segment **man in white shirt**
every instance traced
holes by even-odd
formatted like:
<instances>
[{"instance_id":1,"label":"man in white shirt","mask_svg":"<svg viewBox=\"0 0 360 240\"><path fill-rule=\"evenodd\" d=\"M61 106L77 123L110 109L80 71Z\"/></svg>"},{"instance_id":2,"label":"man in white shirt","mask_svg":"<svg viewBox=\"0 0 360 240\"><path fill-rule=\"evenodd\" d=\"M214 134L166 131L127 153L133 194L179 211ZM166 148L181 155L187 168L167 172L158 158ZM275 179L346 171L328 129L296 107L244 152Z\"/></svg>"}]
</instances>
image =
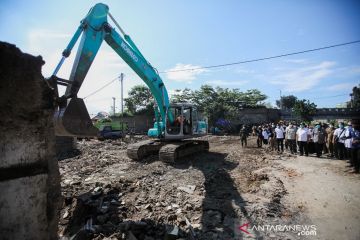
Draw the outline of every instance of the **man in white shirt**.
<instances>
[{"instance_id":1,"label":"man in white shirt","mask_svg":"<svg viewBox=\"0 0 360 240\"><path fill-rule=\"evenodd\" d=\"M275 127L275 131L277 143L278 152L280 152L280 146L281 148L281 152L285 151L284 150L284 146L283 142L284 138L284 130L282 126L283 125L278 124L276 128Z\"/></svg>"},{"instance_id":2,"label":"man in white shirt","mask_svg":"<svg viewBox=\"0 0 360 240\"><path fill-rule=\"evenodd\" d=\"M333 141L335 145L335 157L341 160L343 160L345 155L345 145L344 145L346 137L345 136L345 132L344 123L342 122L339 123L339 128L336 129L334 133Z\"/></svg>"},{"instance_id":3,"label":"man in white shirt","mask_svg":"<svg viewBox=\"0 0 360 240\"><path fill-rule=\"evenodd\" d=\"M350 160L351 156L352 140L353 130L351 122L348 122L348 126L346 128L345 133L345 137L344 144L346 151L346 158Z\"/></svg>"},{"instance_id":4,"label":"man in white shirt","mask_svg":"<svg viewBox=\"0 0 360 240\"><path fill-rule=\"evenodd\" d=\"M308 144L307 146L308 138L308 129L306 128L304 123L301 123L299 128L296 133L296 137L297 143L299 147L300 155L301 157L304 153L305 150L305 155L308 156Z\"/></svg>"},{"instance_id":5,"label":"man in white shirt","mask_svg":"<svg viewBox=\"0 0 360 240\"><path fill-rule=\"evenodd\" d=\"M268 143L269 135L268 130L266 126L264 126L263 129L262 134L263 138L263 142L266 146Z\"/></svg>"}]
</instances>

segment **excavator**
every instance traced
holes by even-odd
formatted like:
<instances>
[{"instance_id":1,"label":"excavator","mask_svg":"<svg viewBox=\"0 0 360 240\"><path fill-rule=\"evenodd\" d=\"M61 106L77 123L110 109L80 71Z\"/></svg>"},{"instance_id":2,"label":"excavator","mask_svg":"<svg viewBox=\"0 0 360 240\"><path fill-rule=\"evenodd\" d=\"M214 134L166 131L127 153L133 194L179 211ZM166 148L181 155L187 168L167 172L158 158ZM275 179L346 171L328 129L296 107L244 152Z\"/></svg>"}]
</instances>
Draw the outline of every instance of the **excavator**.
<instances>
[{"instance_id":1,"label":"excavator","mask_svg":"<svg viewBox=\"0 0 360 240\"><path fill-rule=\"evenodd\" d=\"M147 61L133 41L124 31L110 13L108 6L102 3L98 3L92 7L80 24L64 51L61 58L52 75L47 80L54 91L56 98L54 119L55 131L55 136L88 137L97 136L98 130L93 125L83 100L77 96L81 86L101 45L104 40L130 67L144 82L149 87L154 99L155 118L154 127L148 130L149 140L144 140L128 146L127 153L128 157L134 160L140 160L150 155L158 154L160 161L175 162L179 159L192 154L209 150L209 142L198 138L207 134L207 122L192 104L186 103L170 103L167 90L156 69ZM71 72L68 80L56 76L65 60L70 54L81 35L81 38ZM67 86L64 95L59 96L58 85ZM120 34L107 21L108 16L122 34Z\"/></svg>"}]
</instances>

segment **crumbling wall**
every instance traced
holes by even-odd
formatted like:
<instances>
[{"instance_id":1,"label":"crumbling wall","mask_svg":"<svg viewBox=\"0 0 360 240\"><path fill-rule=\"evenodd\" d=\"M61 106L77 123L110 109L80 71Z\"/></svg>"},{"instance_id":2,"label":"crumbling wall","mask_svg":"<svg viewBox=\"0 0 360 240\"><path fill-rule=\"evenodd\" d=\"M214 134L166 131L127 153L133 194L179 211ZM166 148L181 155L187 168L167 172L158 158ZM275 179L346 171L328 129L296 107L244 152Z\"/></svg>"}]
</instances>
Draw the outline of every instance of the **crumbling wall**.
<instances>
[{"instance_id":1,"label":"crumbling wall","mask_svg":"<svg viewBox=\"0 0 360 240\"><path fill-rule=\"evenodd\" d=\"M23 53L13 45L0 41L0 227L1 239L57 239L58 210L61 197L58 164L55 158L55 140L52 117L53 113L53 97L52 92L45 82L41 73L41 68L44 63L41 57L36 57Z\"/></svg>"}]
</instances>

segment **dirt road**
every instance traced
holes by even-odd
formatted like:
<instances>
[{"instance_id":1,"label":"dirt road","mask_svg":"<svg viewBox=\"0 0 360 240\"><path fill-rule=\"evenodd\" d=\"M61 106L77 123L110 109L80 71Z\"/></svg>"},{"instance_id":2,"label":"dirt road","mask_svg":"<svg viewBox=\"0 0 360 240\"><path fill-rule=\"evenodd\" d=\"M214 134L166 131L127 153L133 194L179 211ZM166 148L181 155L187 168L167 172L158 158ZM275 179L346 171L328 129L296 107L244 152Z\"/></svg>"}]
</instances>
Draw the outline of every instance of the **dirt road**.
<instances>
[{"instance_id":1,"label":"dirt road","mask_svg":"<svg viewBox=\"0 0 360 240\"><path fill-rule=\"evenodd\" d=\"M339 239L337 236L345 236L341 239L355 239L358 235L357 223L359 214L359 189L357 185L360 181L359 176L352 176L342 171L344 163L312 158L298 158L285 154L279 154L255 147L255 139L250 139L248 148L241 148L238 137L227 137L209 136L210 148L209 153L194 155L174 164L167 164L157 161L156 157L150 157L140 162L135 162L126 157L126 143L119 141L84 141L78 143L80 155L60 161L64 202L59 225L59 235L66 239L136 239L307 239ZM316 225L316 236L304 236L314 231L302 231L300 227ZM298 225L299 229L284 229Z\"/></svg>"},{"instance_id":2,"label":"dirt road","mask_svg":"<svg viewBox=\"0 0 360 240\"><path fill-rule=\"evenodd\" d=\"M289 158L276 160L276 162L290 170L293 170L293 177L285 179L279 175L283 182L288 193L284 199L284 204L291 206L299 206L303 208L303 221L316 225L317 231L316 237L310 239L346 239L353 240L360 239L360 175L349 174L349 169L345 161L322 158L308 157L301 156L294 158Z\"/></svg>"}]
</instances>

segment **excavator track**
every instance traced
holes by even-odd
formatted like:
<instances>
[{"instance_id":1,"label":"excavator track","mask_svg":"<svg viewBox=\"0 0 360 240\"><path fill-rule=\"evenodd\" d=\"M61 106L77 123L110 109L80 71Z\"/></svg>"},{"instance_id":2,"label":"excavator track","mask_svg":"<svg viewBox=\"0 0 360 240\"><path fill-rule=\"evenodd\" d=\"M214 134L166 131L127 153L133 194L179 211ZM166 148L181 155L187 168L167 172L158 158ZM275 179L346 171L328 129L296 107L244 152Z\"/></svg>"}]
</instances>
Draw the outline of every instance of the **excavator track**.
<instances>
[{"instance_id":1,"label":"excavator track","mask_svg":"<svg viewBox=\"0 0 360 240\"><path fill-rule=\"evenodd\" d=\"M158 140L148 140L144 141L141 141L134 144L129 145L127 149L127 153L128 157L134 160L141 160L148 156L152 155L156 155L160 152L159 151L161 148L165 143Z\"/></svg>"},{"instance_id":2,"label":"excavator track","mask_svg":"<svg viewBox=\"0 0 360 240\"><path fill-rule=\"evenodd\" d=\"M169 143L160 148L159 155L159 160L170 163L173 163L182 158L189 155L196 153L204 152L209 150L209 145L208 141L200 140L186 140L178 142L170 143Z\"/></svg>"},{"instance_id":3,"label":"excavator track","mask_svg":"<svg viewBox=\"0 0 360 240\"><path fill-rule=\"evenodd\" d=\"M202 140L186 140L174 142L164 142L157 140L145 140L147 141L142 141L128 146L127 153L128 157L134 160L138 161L143 159L148 156L153 155L159 155L159 160L170 163L173 163L180 159L184 157L192 154L201 152L208 151L209 147L208 141Z\"/></svg>"}]
</instances>

